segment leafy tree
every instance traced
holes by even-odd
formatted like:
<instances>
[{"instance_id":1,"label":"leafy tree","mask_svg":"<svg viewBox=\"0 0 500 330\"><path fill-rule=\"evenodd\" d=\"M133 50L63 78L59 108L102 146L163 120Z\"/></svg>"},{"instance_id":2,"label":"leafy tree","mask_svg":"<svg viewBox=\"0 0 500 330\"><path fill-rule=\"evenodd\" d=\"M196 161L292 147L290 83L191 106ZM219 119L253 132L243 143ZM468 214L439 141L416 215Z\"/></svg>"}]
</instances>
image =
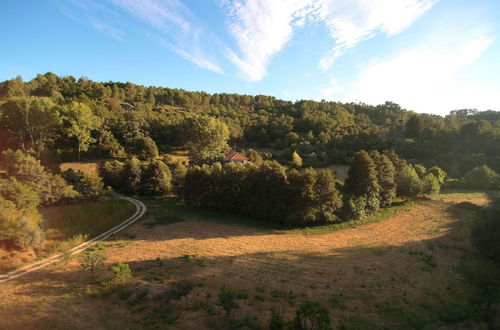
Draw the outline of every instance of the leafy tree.
<instances>
[{"instance_id":1,"label":"leafy tree","mask_svg":"<svg viewBox=\"0 0 500 330\"><path fill-rule=\"evenodd\" d=\"M134 145L134 152L139 158L144 159L149 159L153 158L158 157L159 154L157 146L155 142L152 138L148 137L143 137L136 139Z\"/></svg>"},{"instance_id":2,"label":"leafy tree","mask_svg":"<svg viewBox=\"0 0 500 330\"><path fill-rule=\"evenodd\" d=\"M137 158L133 157L133 158L127 160L124 165L121 175L122 186L125 191L134 194L138 192L140 187L141 179L141 163Z\"/></svg>"},{"instance_id":3,"label":"leafy tree","mask_svg":"<svg viewBox=\"0 0 500 330\"><path fill-rule=\"evenodd\" d=\"M112 161L107 161L101 164L99 171L100 175L103 179L104 183L109 186L116 188L122 187L122 175L121 173L123 169L123 164L118 161L114 160Z\"/></svg>"},{"instance_id":4,"label":"leafy tree","mask_svg":"<svg viewBox=\"0 0 500 330\"><path fill-rule=\"evenodd\" d=\"M263 160L259 153L254 150L249 150L246 155L249 159L250 161L256 165L260 165L261 164Z\"/></svg>"},{"instance_id":5,"label":"leafy tree","mask_svg":"<svg viewBox=\"0 0 500 330\"><path fill-rule=\"evenodd\" d=\"M193 116L188 118L187 117L183 126L183 137L191 157L191 161L196 164L216 160L222 157L223 152L228 149L227 141L229 137L229 132L227 127L223 122L211 117Z\"/></svg>"},{"instance_id":6,"label":"leafy tree","mask_svg":"<svg viewBox=\"0 0 500 330\"><path fill-rule=\"evenodd\" d=\"M188 170L187 169L186 167L182 162L178 161L175 165L173 172L172 182L173 188L175 193L179 195L182 188L183 182Z\"/></svg>"},{"instance_id":7,"label":"leafy tree","mask_svg":"<svg viewBox=\"0 0 500 330\"><path fill-rule=\"evenodd\" d=\"M0 106L1 120L0 124L7 130L16 136L23 150L33 149L39 152L44 148L47 143L51 143L56 137L57 132L61 126L60 111L59 107L50 98L29 97L20 97L8 99L5 103Z\"/></svg>"},{"instance_id":8,"label":"leafy tree","mask_svg":"<svg viewBox=\"0 0 500 330\"><path fill-rule=\"evenodd\" d=\"M95 140L92 136L91 133L98 128L101 123L99 117L95 116L91 109L87 104L75 102L73 102L65 107L64 106L63 115L65 123L65 131L67 136L75 138L77 141L78 157L78 161L80 161L80 157L81 151L87 151L91 143L95 142Z\"/></svg>"},{"instance_id":9,"label":"leafy tree","mask_svg":"<svg viewBox=\"0 0 500 330\"><path fill-rule=\"evenodd\" d=\"M486 165L476 167L465 174L464 179L466 186L470 188L487 189L491 188L498 176L498 174Z\"/></svg>"},{"instance_id":10,"label":"leafy tree","mask_svg":"<svg viewBox=\"0 0 500 330\"><path fill-rule=\"evenodd\" d=\"M156 195L158 196L167 194L171 190L171 186L172 176L169 168L162 161L156 160L151 160L148 164L144 171L142 171L142 178L141 183L143 192L148 195Z\"/></svg>"},{"instance_id":11,"label":"leafy tree","mask_svg":"<svg viewBox=\"0 0 500 330\"><path fill-rule=\"evenodd\" d=\"M427 170L427 174L432 174L438 181L441 186L444 183L447 176L447 173L443 170L440 168L436 166L432 167Z\"/></svg>"},{"instance_id":12,"label":"leafy tree","mask_svg":"<svg viewBox=\"0 0 500 330\"><path fill-rule=\"evenodd\" d=\"M102 197L105 193L104 184L100 176L96 174L81 173L80 179L76 186L76 190L80 193L82 197L89 199L97 199Z\"/></svg>"},{"instance_id":13,"label":"leafy tree","mask_svg":"<svg viewBox=\"0 0 500 330\"><path fill-rule=\"evenodd\" d=\"M7 150L2 153L0 158L8 175L16 179L34 191L37 192L42 203L47 205L52 204L62 199L76 197L77 193L64 181L60 175L54 175L47 171L41 164L39 160L18 150L17 151Z\"/></svg>"},{"instance_id":14,"label":"leafy tree","mask_svg":"<svg viewBox=\"0 0 500 330\"><path fill-rule=\"evenodd\" d=\"M423 126L424 126L423 122L420 116L418 115L412 115L409 119L407 123L406 130L406 136L409 138L414 138L412 139L418 138L420 137L423 130Z\"/></svg>"},{"instance_id":15,"label":"leafy tree","mask_svg":"<svg viewBox=\"0 0 500 330\"><path fill-rule=\"evenodd\" d=\"M38 246L44 241L44 234L41 226L42 222L42 218L38 211L32 208L24 209L20 209L12 202L7 200L0 196L0 243L8 247L28 249Z\"/></svg>"},{"instance_id":16,"label":"leafy tree","mask_svg":"<svg viewBox=\"0 0 500 330\"><path fill-rule=\"evenodd\" d=\"M401 172L396 175L397 193L398 196L415 197L422 193L423 187L422 182L414 168L410 165L406 165Z\"/></svg>"},{"instance_id":17,"label":"leafy tree","mask_svg":"<svg viewBox=\"0 0 500 330\"><path fill-rule=\"evenodd\" d=\"M41 203L39 195L31 188L25 184L19 181L14 177L10 177L7 179L0 179L0 195L5 199L14 203L15 207L21 210L36 210Z\"/></svg>"},{"instance_id":18,"label":"leafy tree","mask_svg":"<svg viewBox=\"0 0 500 330\"><path fill-rule=\"evenodd\" d=\"M298 168L302 167L303 162L302 159L299 154L295 151L292 154L292 166L296 168Z\"/></svg>"}]
</instances>

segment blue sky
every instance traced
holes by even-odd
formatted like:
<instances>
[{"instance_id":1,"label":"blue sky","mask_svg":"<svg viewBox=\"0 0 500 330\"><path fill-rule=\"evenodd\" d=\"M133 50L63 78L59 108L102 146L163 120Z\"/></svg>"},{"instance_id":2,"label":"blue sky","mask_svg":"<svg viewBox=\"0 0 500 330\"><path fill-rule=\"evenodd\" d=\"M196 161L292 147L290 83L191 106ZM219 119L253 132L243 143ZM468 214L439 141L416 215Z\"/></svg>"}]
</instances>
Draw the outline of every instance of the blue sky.
<instances>
[{"instance_id":1,"label":"blue sky","mask_svg":"<svg viewBox=\"0 0 500 330\"><path fill-rule=\"evenodd\" d=\"M20 75L27 81L38 73L53 72L59 75L85 76L97 81L129 81L139 84L219 92L272 95L287 100L306 99L361 102L376 104L389 100L415 111L442 114L458 108L500 109L500 0L182 0L17 0L0 2L0 27L3 32L0 44L0 79L5 80Z\"/></svg>"}]
</instances>

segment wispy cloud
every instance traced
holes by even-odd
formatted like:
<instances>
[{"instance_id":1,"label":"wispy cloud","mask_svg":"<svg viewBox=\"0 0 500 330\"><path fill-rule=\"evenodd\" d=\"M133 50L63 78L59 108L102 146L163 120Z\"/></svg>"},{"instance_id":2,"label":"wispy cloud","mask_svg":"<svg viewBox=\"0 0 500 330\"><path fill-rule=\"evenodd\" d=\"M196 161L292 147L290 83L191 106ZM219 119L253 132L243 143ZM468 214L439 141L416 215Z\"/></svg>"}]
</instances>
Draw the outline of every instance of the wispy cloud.
<instances>
[{"instance_id":1,"label":"wispy cloud","mask_svg":"<svg viewBox=\"0 0 500 330\"><path fill-rule=\"evenodd\" d=\"M383 61L373 63L360 72L356 80L344 98L345 102L358 100L372 104L380 104L387 100L395 101L408 108L424 112L430 112L449 111L449 104L450 100L464 97L459 95L446 95L447 85L457 72L474 62L494 41L492 37L484 36L474 38L453 47L449 47L423 46L402 52L391 58ZM468 95L474 99L478 100L476 95Z\"/></svg>"},{"instance_id":2,"label":"wispy cloud","mask_svg":"<svg viewBox=\"0 0 500 330\"><path fill-rule=\"evenodd\" d=\"M409 26L438 0L282 0L226 0L221 3L229 8L229 28L239 48L239 54L233 51L228 52L228 57L239 69L242 76L251 81L259 81L266 75L268 66L271 58L283 49L292 37L295 29L309 23L323 22L329 28L333 46L330 52L323 57L318 65L321 70L327 70L333 65L334 60L362 41L370 38L380 31L389 36L393 36Z\"/></svg>"},{"instance_id":3,"label":"wispy cloud","mask_svg":"<svg viewBox=\"0 0 500 330\"><path fill-rule=\"evenodd\" d=\"M388 36L393 36L399 33L408 27L424 13L432 7L437 0L373 0L369 1L359 0L355 1L349 0L324 0L319 15L319 19L325 22L329 28L333 39L335 39L335 45L332 49L326 56L322 58L319 64L320 69L325 70L329 69L333 64L336 58L342 55L349 49L354 47L361 42L372 37L379 31L384 33Z\"/></svg>"}]
</instances>

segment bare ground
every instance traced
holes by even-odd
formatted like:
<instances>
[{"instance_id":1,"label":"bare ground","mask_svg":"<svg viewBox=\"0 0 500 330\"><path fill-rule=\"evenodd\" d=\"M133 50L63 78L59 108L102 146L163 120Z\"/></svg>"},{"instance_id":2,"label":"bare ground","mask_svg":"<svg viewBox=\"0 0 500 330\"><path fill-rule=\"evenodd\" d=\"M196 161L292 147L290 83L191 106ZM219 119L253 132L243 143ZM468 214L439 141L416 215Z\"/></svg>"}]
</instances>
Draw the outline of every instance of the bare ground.
<instances>
[{"instance_id":1,"label":"bare ground","mask_svg":"<svg viewBox=\"0 0 500 330\"><path fill-rule=\"evenodd\" d=\"M93 297L101 286L89 283L89 275L80 270L76 261L54 267L0 286L0 329L137 328L151 327L185 329L223 328L228 321L221 308L216 306L218 291L224 285L244 293L237 301L240 307L230 317L237 320L247 319L245 324L257 323L266 328L271 306L281 310L286 318L290 319L301 302L308 300L320 302L329 309L333 325L361 322L399 328L405 306L415 306L423 302L431 304L450 299L460 291L457 274L454 270L463 255L471 251L469 239L470 224L476 213L455 203L463 200L480 205L488 202L484 194L473 195L443 195L415 206L408 212L403 212L381 222L321 235L306 235L292 232L263 230L240 225L225 224L198 219L192 219L164 226L135 225L127 233L128 238L119 237L109 243L105 251L108 258L106 268L117 262L128 262L134 273L134 292L130 298L120 298L115 294L105 297ZM189 296L189 309L186 299L166 301L162 300L172 283L181 280L188 280L198 285ZM112 276L107 268L97 274L100 279ZM204 304L207 308L195 308Z\"/></svg>"}]
</instances>

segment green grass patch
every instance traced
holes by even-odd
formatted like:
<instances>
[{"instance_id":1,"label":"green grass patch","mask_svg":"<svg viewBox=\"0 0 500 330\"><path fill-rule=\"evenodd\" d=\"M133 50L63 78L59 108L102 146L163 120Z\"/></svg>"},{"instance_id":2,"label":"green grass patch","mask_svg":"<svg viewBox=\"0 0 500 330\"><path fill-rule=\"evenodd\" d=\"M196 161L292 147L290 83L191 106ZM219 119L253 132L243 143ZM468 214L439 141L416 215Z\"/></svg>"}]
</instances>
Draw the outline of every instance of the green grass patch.
<instances>
[{"instance_id":1,"label":"green grass patch","mask_svg":"<svg viewBox=\"0 0 500 330\"><path fill-rule=\"evenodd\" d=\"M301 228L297 229L293 229L292 231L308 235L327 234L339 230L358 227L359 226L384 220L400 212L405 212L410 210L412 206L416 205L420 201L412 201L410 202L401 202L394 204L390 207L382 209L378 212L370 216L364 217L357 220L353 220L345 222L330 224L319 226Z\"/></svg>"},{"instance_id":2,"label":"green grass patch","mask_svg":"<svg viewBox=\"0 0 500 330\"><path fill-rule=\"evenodd\" d=\"M46 238L49 243L47 249L57 249L57 246L66 241L73 241L75 237L82 237L92 238L121 223L133 214L135 210L135 206L129 202L124 200L114 198L111 198L100 201L50 207L46 207L41 210L45 220L44 227L46 234Z\"/></svg>"}]
</instances>

